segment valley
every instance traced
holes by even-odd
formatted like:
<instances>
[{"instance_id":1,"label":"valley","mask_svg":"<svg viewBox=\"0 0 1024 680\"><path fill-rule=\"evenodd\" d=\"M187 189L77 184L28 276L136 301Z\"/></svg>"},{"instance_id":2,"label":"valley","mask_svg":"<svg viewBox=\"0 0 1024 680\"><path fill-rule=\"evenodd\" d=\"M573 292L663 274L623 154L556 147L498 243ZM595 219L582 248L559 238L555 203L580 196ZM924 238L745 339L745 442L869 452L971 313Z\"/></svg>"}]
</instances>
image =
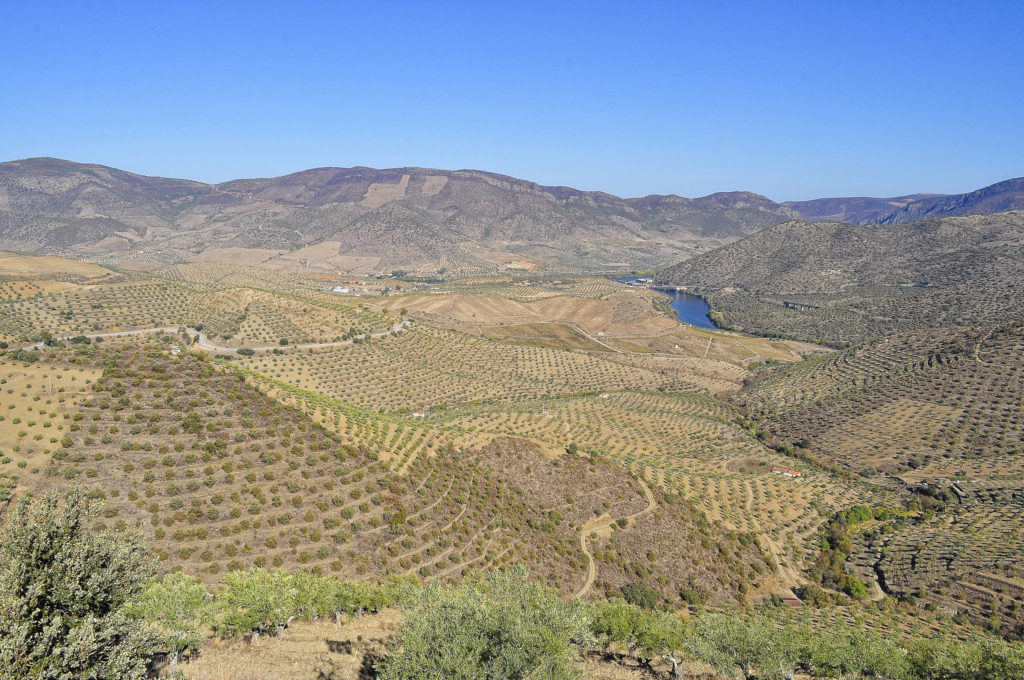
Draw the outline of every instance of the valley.
<instances>
[{"instance_id":1,"label":"valley","mask_svg":"<svg viewBox=\"0 0 1024 680\"><path fill-rule=\"evenodd\" d=\"M865 232L862 259L833 264L835 247L820 247L814 260L767 259L757 246L783 235L792 248L811 248L820 230L853 248L833 224L785 223L655 275L655 281L701 292L725 328L679 322L679 296L586 273L491 272L462 277L366 276L212 261L118 265L14 253L0 256L0 514L22 498L77 487L102 508L96 529L141 531L161 573L183 572L217 589L227 575L277 569L369 583L402 578L458 584L478 573L524 565L533 580L595 605L638 591L657 606L680 612L760 610L782 626L859 625L871 630L895 615L902 635L971 637L980 628L1014 640L1024 629L1020 512L1024 499L1020 364L1022 333L1014 302L1018 212L912 226L923 244L936 232L980 234L977 241L942 247L945 260L920 250L884 267L874 264L893 226ZM872 306L898 295L901 319L894 327L857 312L856 295L873 295ZM954 262L975 259L979 248L995 256L966 275ZM707 310L700 297L691 298L699 318Z\"/></svg>"}]
</instances>

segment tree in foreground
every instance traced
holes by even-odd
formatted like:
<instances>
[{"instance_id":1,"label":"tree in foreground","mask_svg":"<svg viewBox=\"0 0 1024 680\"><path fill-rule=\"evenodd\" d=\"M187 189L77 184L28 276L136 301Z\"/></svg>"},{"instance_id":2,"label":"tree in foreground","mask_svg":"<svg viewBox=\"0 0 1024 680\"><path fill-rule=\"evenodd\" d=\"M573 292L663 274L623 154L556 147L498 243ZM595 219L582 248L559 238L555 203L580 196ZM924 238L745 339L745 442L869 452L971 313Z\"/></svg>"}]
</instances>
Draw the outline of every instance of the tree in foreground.
<instances>
[{"instance_id":1,"label":"tree in foreground","mask_svg":"<svg viewBox=\"0 0 1024 680\"><path fill-rule=\"evenodd\" d=\"M592 644L592 634L585 606L578 602L563 603L555 591L529 579L525 569L521 567L508 571L493 572L485 577L468 577L454 588L431 583L405 613L405 621L390 642L392 654L378 664L381 680L508 680L528 678L532 680L567 680L579 677L577 645Z\"/></svg>"},{"instance_id":2,"label":"tree in foreground","mask_svg":"<svg viewBox=\"0 0 1024 680\"><path fill-rule=\"evenodd\" d=\"M991 638L977 636L962 642L952 642L948 640L920 639L910 646L907 661L915 677L925 680L998 680L1024 677L1024 648L1018 643L1009 643Z\"/></svg>"},{"instance_id":3,"label":"tree in foreground","mask_svg":"<svg viewBox=\"0 0 1024 680\"><path fill-rule=\"evenodd\" d=\"M680 677L681 652L687 638L687 630L683 621L675 614L668 612L654 612L646 611L619 598L611 598L592 605L592 628L603 648L608 649L612 643L625 646L631 654L637 654L646 659L649 665L656 659L661 659L671 664L673 677Z\"/></svg>"},{"instance_id":4,"label":"tree in foreground","mask_svg":"<svg viewBox=\"0 0 1024 680\"><path fill-rule=\"evenodd\" d=\"M291 575L282 571L271 572L261 569L254 569L247 572L232 572L226 575L222 583L223 588L217 599L218 608L223 614L216 628L225 637L239 636L250 632L261 633L272 633L284 628L290 618L294 617L297 590Z\"/></svg>"},{"instance_id":5,"label":"tree in foreground","mask_svg":"<svg viewBox=\"0 0 1024 680\"><path fill-rule=\"evenodd\" d=\"M125 604L139 595L151 573L139 535L129 533L90 532L87 525L96 515L81 492L72 492L63 498L54 492L36 501L23 497L7 520L0 545L0 679L134 679L144 677L148 657L159 642L153 630L125 612Z\"/></svg>"},{"instance_id":6,"label":"tree in foreground","mask_svg":"<svg viewBox=\"0 0 1024 680\"><path fill-rule=\"evenodd\" d=\"M810 650L809 669L814 676L833 677L844 679L873 678L884 678L888 680L901 680L910 676L906 650L893 641L884 639L875 632L853 628L840 629L818 634L808 646Z\"/></svg>"},{"instance_id":7,"label":"tree in foreground","mask_svg":"<svg viewBox=\"0 0 1024 680\"><path fill-rule=\"evenodd\" d=\"M761 617L745 619L717 614L707 614L696 621L691 635L686 641L687 651L693 658L706 662L722 675L740 680L750 680L755 677L771 680L778 680L792 677L804 649L795 631L781 630L772 622Z\"/></svg>"},{"instance_id":8,"label":"tree in foreground","mask_svg":"<svg viewBox=\"0 0 1024 680\"><path fill-rule=\"evenodd\" d=\"M172 572L146 586L138 601L130 606L133 612L152 624L161 635L165 647L168 651L168 660L173 675L179 657L184 651L196 649L203 639L200 629L207 619L207 606L211 598L204 585L196 579L179 572Z\"/></svg>"}]
</instances>

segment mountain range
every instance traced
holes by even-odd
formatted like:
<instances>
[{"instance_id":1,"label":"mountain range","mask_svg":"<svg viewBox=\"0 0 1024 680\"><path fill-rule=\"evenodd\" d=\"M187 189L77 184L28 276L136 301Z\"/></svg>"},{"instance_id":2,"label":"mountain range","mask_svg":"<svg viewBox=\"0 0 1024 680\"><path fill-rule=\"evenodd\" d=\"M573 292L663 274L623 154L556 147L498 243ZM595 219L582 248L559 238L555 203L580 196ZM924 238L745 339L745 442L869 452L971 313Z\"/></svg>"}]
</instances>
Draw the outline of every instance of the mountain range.
<instances>
[{"instance_id":1,"label":"mountain range","mask_svg":"<svg viewBox=\"0 0 1024 680\"><path fill-rule=\"evenodd\" d=\"M110 264L130 258L163 262L201 259L230 261L282 269L303 268L369 273L399 269L429 273L476 273L506 270L614 271L659 268L798 215L765 197L745 192L719 193L693 200L672 195L624 199L604 193L546 186L497 174L473 170L318 168L275 178L238 180L217 184L144 176L108 167L49 158L36 158L0 164L0 249L93 258Z\"/></svg>"},{"instance_id":2,"label":"mountain range","mask_svg":"<svg viewBox=\"0 0 1024 680\"><path fill-rule=\"evenodd\" d=\"M1024 207L1024 179L1014 179L959 196L920 194L891 198L836 198L780 204L751 192L721 192L693 199L667 194L625 199L607 193L549 186L478 170L451 171L419 168L318 168L274 178L242 179L216 184L140 175L110 167L51 158L36 158L0 163L0 249L83 257L107 264L144 266L196 260L224 261L276 269L363 274L403 270L424 274L466 275L507 271L576 271L609 273L663 268L795 218L898 224L926 217L980 213Z\"/></svg>"}]
</instances>

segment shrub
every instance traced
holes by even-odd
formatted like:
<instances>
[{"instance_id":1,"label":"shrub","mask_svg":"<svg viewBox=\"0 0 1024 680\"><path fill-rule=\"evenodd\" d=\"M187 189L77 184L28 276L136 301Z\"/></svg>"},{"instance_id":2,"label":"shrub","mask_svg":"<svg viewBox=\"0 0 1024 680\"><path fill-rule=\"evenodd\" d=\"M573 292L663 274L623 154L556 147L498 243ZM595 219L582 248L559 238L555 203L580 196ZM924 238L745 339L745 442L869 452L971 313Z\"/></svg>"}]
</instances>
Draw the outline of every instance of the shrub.
<instances>
[{"instance_id":1,"label":"shrub","mask_svg":"<svg viewBox=\"0 0 1024 680\"><path fill-rule=\"evenodd\" d=\"M150 627L126 614L125 604L140 594L149 572L145 551L139 536L133 533L91 533L85 528L98 517L81 492L73 491L62 498L54 492L36 501L23 497L7 521L0 550L0 678L95 678L142 679L145 675L147 658L159 641Z\"/></svg>"},{"instance_id":2,"label":"shrub","mask_svg":"<svg viewBox=\"0 0 1024 680\"><path fill-rule=\"evenodd\" d=\"M625 601L646 609L653 609L662 601L662 595L642 582L632 582L620 588Z\"/></svg>"},{"instance_id":3,"label":"shrub","mask_svg":"<svg viewBox=\"0 0 1024 680\"><path fill-rule=\"evenodd\" d=\"M182 652L196 648L202 639L199 629L208 616L207 606L210 601L210 596L205 587L196 579L178 572L174 572L148 584L137 602L132 607L133 611L156 627L169 652L169 663L173 674L179 656Z\"/></svg>"},{"instance_id":4,"label":"shrub","mask_svg":"<svg viewBox=\"0 0 1024 680\"><path fill-rule=\"evenodd\" d=\"M587 644L592 640L589 618L583 605L577 601L564 604L556 592L528 579L526 570L521 567L511 571L493 572L485 578L471 576L454 588L432 583L406 613L406 620L389 642L393 654L377 665L382 680L409 680L427 677L448 678L484 678L499 680L528 677L537 680L559 680L578 677L576 642Z\"/></svg>"},{"instance_id":5,"label":"shrub","mask_svg":"<svg viewBox=\"0 0 1024 680\"><path fill-rule=\"evenodd\" d=\"M222 615L214 628L223 637L236 637L251 632L257 633L274 631L286 625L289 618L294 615L294 604L296 589L289 574L281 571L271 572L261 569L255 569L245 572L231 572L224 577L222 590L217 599L217 608Z\"/></svg>"}]
</instances>

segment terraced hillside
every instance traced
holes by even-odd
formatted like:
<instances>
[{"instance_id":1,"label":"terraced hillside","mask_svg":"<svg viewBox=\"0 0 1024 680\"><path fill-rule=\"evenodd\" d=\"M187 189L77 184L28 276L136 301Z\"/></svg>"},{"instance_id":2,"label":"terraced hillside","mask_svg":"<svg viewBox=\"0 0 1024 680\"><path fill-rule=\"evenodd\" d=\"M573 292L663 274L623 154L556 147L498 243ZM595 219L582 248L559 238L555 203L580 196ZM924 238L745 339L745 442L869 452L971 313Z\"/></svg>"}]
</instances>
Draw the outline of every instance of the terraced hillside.
<instances>
[{"instance_id":1,"label":"terraced hillside","mask_svg":"<svg viewBox=\"0 0 1024 680\"><path fill-rule=\"evenodd\" d=\"M86 484L109 503L108 523L142 524L165 562L215 581L227 569L252 566L298 566L371 579L394 573L451 579L467 571L521 561L565 593L595 597L640 580L669 603L755 601L803 582L818 553L823 525L836 513L857 504L899 504L899 489L882 490L844 478L765 446L729 399L768 364L764 377L738 399L762 399L765 412L841 381L819 367L846 366L853 354L821 355L821 347L677 325L659 303L659 294L588 276L484 278L429 284L392 280L394 288L358 298L332 293L324 279L214 263L197 263L141 272L96 270L69 288L43 292L45 279L16 279L1 320L22 331L7 335L17 345L50 338L37 349L7 354L0 446L5 497L57 485ZM869 365L939 362L943 367L975 346L952 333L937 355L908 340ZM103 329L165 327L167 332L61 340ZM792 375L815 375L809 386L787 387L779 364L793 364ZM223 349L191 343L192 336L177 329L195 325ZM1002 334L977 339L979 362ZM855 568L874 573L867 546ZM798 478L773 474L773 467L797 467ZM328 342L327 346L295 346L307 340Z\"/></svg>"},{"instance_id":2,"label":"terraced hillside","mask_svg":"<svg viewBox=\"0 0 1024 680\"><path fill-rule=\"evenodd\" d=\"M1024 536L1020 520L1024 507L1024 494L1019 489L971 494L954 508L903 528L890 535L872 537L864 542L863 552L877 560L876 568L888 591L902 598L933 605L946 611L962 612L972 620L995 631L1020 635L1024 630Z\"/></svg>"},{"instance_id":3,"label":"terraced hillside","mask_svg":"<svg viewBox=\"0 0 1024 680\"><path fill-rule=\"evenodd\" d=\"M839 508L865 500L864 489L837 484L828 476L809 469L802 480L790 480L771 474L771 466L786 464L786 459L764 447L737 423L737 413L700 384L704 376L691 365L695 358L664 359L646 370L617 354L581 353L481 340L455 332L416 326L400 335L334 349L251 356L239 360L254 382L312 414L317 421L338 432L345 442L370 441L402 469L418 458L449 446L479 447L497 437L514 436L528 440L554 456L570 447L613 461L657 488L693 502L703 513L734 531L758 533L779 562L800 562L812 547L818 528L826 517L811 507ZM733 391L746 371L730 363L715 361L736 371Z\"/></svg>"},{"instance_id":4,"label":"terraced hillside","mask_svg":"<svg viewBox=\"0 0 1024 680\"><path fill-rule=\"evenodd\" d=\"M854 342L915 328L1003 323L1024 319L1024 291L1019 284L1024 276L1024 212L1013 211L988 215L931 219L908 224L855 226L850 224L794 222L782 224L659 273L656 280L699 290L722 315L724 326L769 335L782 335L839 344Z\"/></svg>"},{"instance_id":5,"label":"terraced hillside","mask_svg":"<svg viewBox=\"0 0 1024 680\"><path fill-rule=\"evenodd\" d=\"M119 273L65 259L12 255L0 258L0 279L9 279L0 285L0 339L12 345L36 340L43 332L59 337L147 328L186 327L201 329L211 339L232 346L341 341L361 334L388 330L398 319L345 302L323 290L323 284L314 284L297 277L287 277L236 267L199 266L201 271L189 271L191 278L170 276L170 272L157 276Z\"/></svg>"},{"instance_id":6,"label":"terraced hillside","mask_svg":"<svg viewBox=\"0 0 1024 680\"><path fill-rule=\"evenodd\" d=\"M105 523L142 527L166 569L177 566L211 580L224 570L258 566L300 567L370 578L396 572L451 579L469 570L526 562L534 573L569 594L584 584L590 561L580 548L580 531L596 518L623 519L621 526L601 544L600 584L610 588L641 579L673 602L681 590L701 584L709 601L722 603L773 586L772 574L756 544L706 522L694 505L647 495L621 467L594 457L542 455L537 447L510 438L471 449L444 448L408 461L381 457L370 441L352 441L313 423L307 415L267 396L235 369L195 353L169 354L166 343L121 342L121 346L84 346L43 352L37 361L6 359L0 370L18 400L39 395L39 421L9 423L27 432L14 432L3 465L17 471L14 494L75 484L106 500ZM640 535L652 527L668 533L692 560L649 557L649 541ZM40 377L27 384L12 382L30 370ZM34 429L54 434L48 441L30 435ZM651 526L627 518L647 514ZM59 385L51 397L50 381Z\"/></svg>"},{"instance_id":7,"label":"terraced hillside","mask_svg":"<svg viewBox=\"0 0 1024 680\"><path fill-rule=\"evenodd\" d=\"M1019 538L1024 491L1024 324L1007 326L919 331L900 334L856 348L791 366L767 369L736 400L763 429L766 439L781 450L824 467L839 467L913 495L911 505L922 511L911 519L893 522L885 532L871 529L857 539L853 563L878 577L887 592L968 616L1003 632L1024 630L1024 578Z\"/></svg>"},{"instance_id":8,"label":"terraced hillside","mask_svg":"<svg viewBox=\"0 0 1024 680\"><path fill-rule=\"evenodd\" d=\"M362 407L379 411L408 413L464 403L491 400L512 401L526 398L632 388L647 389L693 385L695 377L678 370L658 372L617 363L598 355L503 343L415 323L411 329L377 340L311 352L277 355L266 353L240 359L241 365L263 374Z\"/></svg>"},{"instance_id":9,"label":"terraced hillside","mask_svg":"<svg viewBox=\"0 0 1024 680\"><path fill-rule=\"evenodd\" d=\"M769 370L737 399L773 438L838 461L864 475L899 474L908 479L950 478L995 480L1024 478L1024 400L1024 363L1024 325L914 332L897 335L833 355L811 359L805 363Z\"/></svg>"}]
</instances>

